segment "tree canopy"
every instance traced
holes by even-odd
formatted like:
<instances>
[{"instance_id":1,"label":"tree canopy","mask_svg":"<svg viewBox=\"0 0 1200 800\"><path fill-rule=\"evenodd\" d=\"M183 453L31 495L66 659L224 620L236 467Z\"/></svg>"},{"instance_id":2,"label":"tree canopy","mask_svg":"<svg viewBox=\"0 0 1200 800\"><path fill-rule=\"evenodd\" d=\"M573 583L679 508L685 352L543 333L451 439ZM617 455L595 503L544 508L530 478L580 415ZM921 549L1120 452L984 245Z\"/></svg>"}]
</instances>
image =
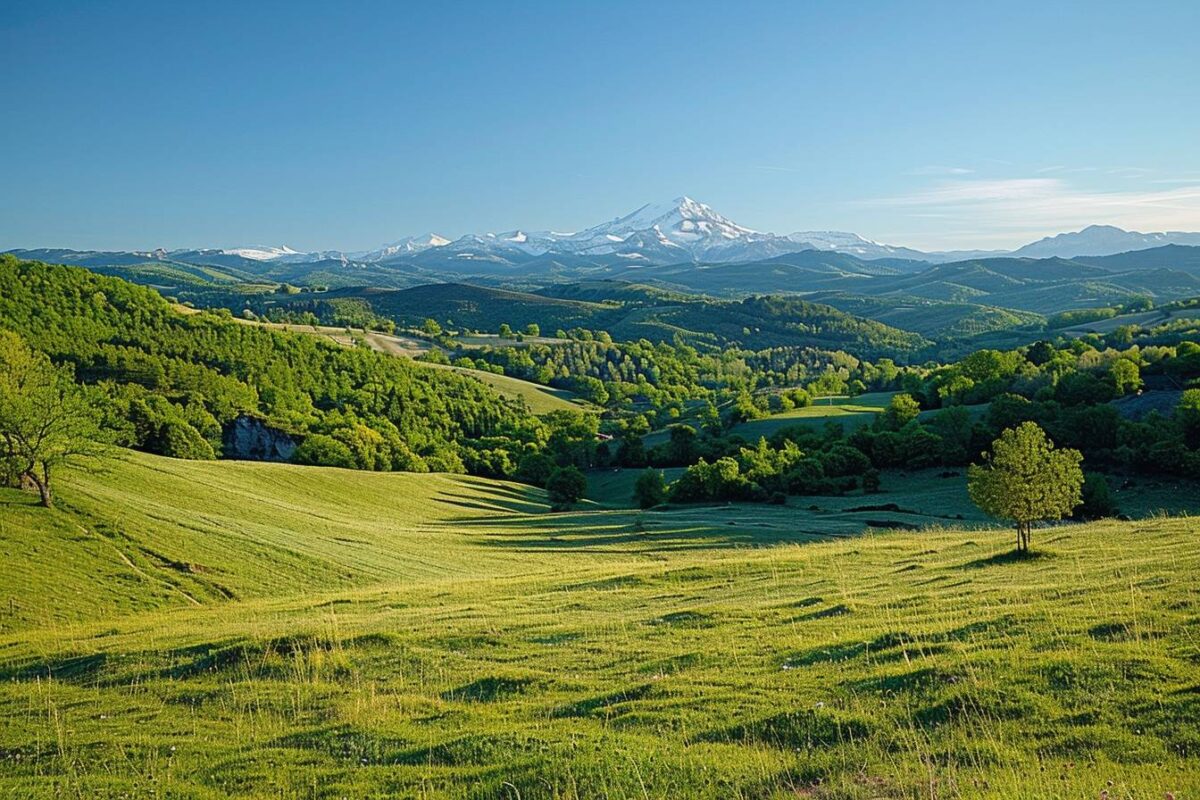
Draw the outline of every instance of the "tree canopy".
<instances>
[{"instance_id":1,"label":"tree canopy","mask_svg":"<svg viewBox=\"0 0 1200 800\"><path fill-rule=\"evenodd\" d=\"M4 463L4 471L21 482L30 484L37 489L43 506L52 506L52 476L57 467L78 457L99 452L100 429L95 411L72 381L69 369L55 367L46 356L32 349L17 335L0 329L0 456Z\"/></svg>"},{"instance_id":2,"label":"tree canopy","mask_svg":"<svg viewBox=\"0 0 1200 800\"><path fill-rule=\"evenodd\" d=\"M1081 468L1082 456L1077 450L1057 449L1035 422L1025 422L1015 428L1004 431L994 442L982 465L970 465L968 472L968 488L971 499L985 513L1014 522L1017 530L1017 550L1028 551L1030 527L1036 521L1062 518L1069 515L1082 501L1081 490L1084 478Z\"/></svg>"}]
</instances>

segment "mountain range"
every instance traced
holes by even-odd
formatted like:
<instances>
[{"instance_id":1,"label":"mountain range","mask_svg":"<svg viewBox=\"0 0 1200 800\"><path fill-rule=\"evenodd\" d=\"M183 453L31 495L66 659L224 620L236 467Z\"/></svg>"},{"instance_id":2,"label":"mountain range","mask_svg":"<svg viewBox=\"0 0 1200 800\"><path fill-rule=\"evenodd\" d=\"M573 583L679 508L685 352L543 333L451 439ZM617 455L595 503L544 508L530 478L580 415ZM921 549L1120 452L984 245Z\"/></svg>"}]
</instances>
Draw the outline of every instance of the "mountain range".
<instances>
[{"instance_id":1,"label":"mountain range","mask_svg":"<svg viewBox=\"0 0 1200 800\"><path fill-rule=\"evenodd\" d=\"M1200 246L1200 233L1178 232L1140 233L1102 224L1045 238L1011 251L924 251L872 241L854 233L835 231L802 231L785 234L761 232L739 224L690 197L682 196L670 201L645 205L630 213L577 232L516 230L500 233L470 234L454 239L433 233L403 238L374 250L351 252L340 251L300 252L287 247L257 246L179 250L113 251L37 250L13 252L70 263L111 266L156 261L202 264L260 272L255 264L330 264L392 265L460 274L485 274L523 266L534 274L570 268L686 264L716 264L757 261L810 250L847 254L864 261L887 260L896 267L904 262L924 262L920 266L988 257L1068 258L1104 256L1171 245Z\"/></svg>"}]
</instances>

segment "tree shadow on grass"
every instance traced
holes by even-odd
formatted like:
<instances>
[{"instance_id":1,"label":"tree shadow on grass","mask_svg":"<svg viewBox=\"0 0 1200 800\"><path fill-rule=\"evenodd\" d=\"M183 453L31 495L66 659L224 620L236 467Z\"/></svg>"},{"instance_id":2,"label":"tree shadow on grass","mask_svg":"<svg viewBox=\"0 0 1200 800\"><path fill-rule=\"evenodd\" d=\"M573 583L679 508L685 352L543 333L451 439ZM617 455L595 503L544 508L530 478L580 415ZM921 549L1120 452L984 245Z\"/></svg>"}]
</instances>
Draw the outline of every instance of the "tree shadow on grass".
<instances>
[{"instance_id":1,"label":"tree shadow on grass","mask_svg":"<svg viewBox=\"0 0 1200 800\"><path fill-rule=\"evenodd\" d=\"M1035 550L1029 551L1019 551L1014 549L967 562L960 566L965 569L975 569L996 566L1030 563L1034 563L1052 558L1054 554L1044 551Z\"/></svg>"},{"instance_id":2,"label":"tree shadow on grass","mask_svg":"<svg viewBox=\"0 0 1200 800\"><path fill-rule=\"evenodd\" d=\"M494 515L444 521L437 524L463 532L479 532L482 546L534 552L553 550L594 551L600 552L618 550L648 554L675 551L744 547L764 547L787 543L826 541L834 535L828 532L803 530L787 526L764 528L751 519L701 521L690 515L678 519L669 514L642 514L632 511L598 511L527 515Z\"/></svg>"},{"instance_id":3,"label":"tree shadow on grass","mask_svg":"<svg viewBox=\"0 0 1200 800\"><path fill-rule=\"evenodd\" d=\"M470 492L459 493L450 491L440 492L434 497L437 502L464 508L495 513L500 512L507 512L519 514L535 514L545 512L548 506L532 489L525 490L480 479L471 479L463 478L463 482L470 487Z\"/></svg>"}]
</instances>

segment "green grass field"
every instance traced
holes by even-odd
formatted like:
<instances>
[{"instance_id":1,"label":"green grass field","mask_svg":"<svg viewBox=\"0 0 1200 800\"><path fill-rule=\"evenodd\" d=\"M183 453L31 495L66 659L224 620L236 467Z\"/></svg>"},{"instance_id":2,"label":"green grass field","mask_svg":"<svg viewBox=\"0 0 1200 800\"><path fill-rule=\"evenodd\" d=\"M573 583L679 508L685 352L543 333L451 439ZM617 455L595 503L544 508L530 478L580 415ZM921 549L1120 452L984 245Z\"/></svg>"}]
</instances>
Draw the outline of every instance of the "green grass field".
<instances>
[{"instance_id":1,"label":"green grass field","mask_svg":"<svg viewBox=\"0 0 1200 800\"><path fill-rule=\"evenodd\" d=\"M543 414L557 410L579 410L589 408L589 404L568 391L538 384L509 376L468 368L424 362L429 367L450 369L475 378L489 385L501 395L513 399L522 398L534 414Z\"/></svg>"},{"instance_id":2,"label":"green grass field","mask_svg":"<svg viewBox=\"0 0 1200 800\"><path fill-rule=\"evenodd\" d=\"M841 424L847 432L875 421L877 415L884 411L896 392L875 392L852 397L838 397L820 398L810 406L777 413L763 418L747 421L734 426L730 432L754 441L761 437L769 438L782 429L797 425L806 425L819 428L829 422ZM987 409L986 405L967 406L969 412L976 417L983 414ZM921 418L926 419L937 414L937 410L921 412Z\"/></svg>"},{"instance_id":3,"label":"green grass field","mask_svg":"<svg viewBox=\"0 0 1200 800\"><path fill-rule=\"evenodd\" d=\"M535 489L459 476L380 474L265 464L178 461L125 453L102 471L64 475L58 508L46 512L16 490L0 490L0 609L0 796L27 798L435 798L943 798L1194 797L1200 790L1200 525L1194 517L1058 526L1035 531L1035 558L1012 560L1008 532L987 527L977 516L960 521L962 480L925 473L886 475L881 495L793 499L791 505L698 507L648 513L589 505L574 513L551 514ZM863 532L866 523L894 512L859 510L867 503L922 504L895 514L931 525L920 532ZM1148 484L1147 508L1172 488ZM617 496L616 474L597 499Z\"/></svg>"},{"instance_id":4,"label":"green grass field","mask_svg":"<svg viewBox=\"0 0 1200 800\"><path fill-rule=\"evenodd\" d=\"M810 406L777 413L760 419L747 421L733 427L731 431L754 441L761 436L769 437L781 429L795 425L809 425L820 426L830 421L841 423L849 430L874 421L876 415L886 408L895 392L875 392L852 397L831 397L819 398Z\"/></svg>"}]
</instances>

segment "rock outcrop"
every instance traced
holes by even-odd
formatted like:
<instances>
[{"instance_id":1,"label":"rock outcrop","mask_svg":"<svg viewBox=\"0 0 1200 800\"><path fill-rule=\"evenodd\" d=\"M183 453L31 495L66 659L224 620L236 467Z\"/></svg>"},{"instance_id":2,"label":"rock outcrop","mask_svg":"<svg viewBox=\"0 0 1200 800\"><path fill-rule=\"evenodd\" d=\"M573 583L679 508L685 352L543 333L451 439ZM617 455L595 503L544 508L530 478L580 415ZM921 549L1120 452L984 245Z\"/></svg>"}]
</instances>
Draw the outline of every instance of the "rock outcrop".
<instances>
[{"instance_id":1,"label":"rock outcrop","mask_svg":"<svg viewBox=\"0 0 1200 800\"><path fill-rule=\"evenodd\" d=\"M297 447L296 443L287 433L267 425L259 419L243 415L226 425L223 434L223 457L233 459L274 461L289 461Z\"/></svg>"}]
</instances>

